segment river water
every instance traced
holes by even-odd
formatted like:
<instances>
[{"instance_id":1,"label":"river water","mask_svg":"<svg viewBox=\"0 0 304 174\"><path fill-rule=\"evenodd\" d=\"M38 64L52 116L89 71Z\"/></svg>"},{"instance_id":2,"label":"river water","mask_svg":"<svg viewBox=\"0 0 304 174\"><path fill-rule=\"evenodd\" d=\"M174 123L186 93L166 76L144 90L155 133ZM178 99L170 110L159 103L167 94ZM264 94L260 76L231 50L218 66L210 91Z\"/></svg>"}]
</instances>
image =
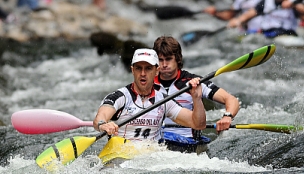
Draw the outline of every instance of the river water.
<instances>
[{"instance_id":1,"label":"river water","mask_svg":"<svg viewBox=\"0 0 304 174\"><path fill-rule=\"evenodd\" d=\"M101 100L106 94L133 81L132 75L126 71L120 60L118 55L106 55L98 56L95 48L91 47L88 42L77 42L72 44L64 41L50 41L46 43L8 44L11 48L2 54L2 59L6 62L1 68L0 120L7 126L0 126L1 147L0 152L0 173L48 173L43 169L39 168L35 163L35 158L48 147L64 139L79 135L91 137L99 134L91 128L80 128L73 130L50 134L40 135L26 135L19 133L11 126L10 117L15 112L26 109L51 109L63 111L87 121L93 120ZM304 173L304 167L304 137L301 130L291 134L252 130L231 129L217 135L214 130L206 129L203 134L214 140L208 145L208 151L200 155L167 151L163 148L155 146L154 151L147 154L143 154L114 168L99 170L102 166L97 155L106 142L106 138L102 138L95 143L70 165L60 168L56 173L207 173ZM300 126L304 124L303 116L304 74L302 57L304 53L304 49L288 48L278 45L273 57L264 64L252 68L222 74L211 80L237 97L241 103L241 108L233 123L238 124L256 123L277 124L286 124ZM188 47L183 46L185 69L202 76L214 71L237 58L254 50L274 42L257 35L251 35L241 38L238 29L228 29L212 37L203 38L197 43ZM214 30L226 23L213 19L206 15L198 15L198 19L180 19L168 21L160 21L156 19L153 13L143 13L134 6L129 6L118 1L108 2L108 7L119 14L147 23L150 27L146 37L133 37L151 46L155 38L161 35L171 35L178 38L182 32L197 29ZM214 123L222 116L222 108L207 111L207 123ZM186 5L194 9L199 7L193 2ZM205 2L197 1L203 6Z\"/></svg>"}]
</instances>

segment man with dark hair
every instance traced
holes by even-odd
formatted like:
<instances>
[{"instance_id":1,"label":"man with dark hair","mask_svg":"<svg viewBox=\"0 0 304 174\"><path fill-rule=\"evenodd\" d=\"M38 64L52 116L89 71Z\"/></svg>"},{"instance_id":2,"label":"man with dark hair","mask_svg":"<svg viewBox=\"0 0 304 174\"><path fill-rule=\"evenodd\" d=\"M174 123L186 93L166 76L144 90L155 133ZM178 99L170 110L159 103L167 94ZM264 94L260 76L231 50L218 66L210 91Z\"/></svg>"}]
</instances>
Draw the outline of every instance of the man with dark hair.
<instances>
[{"instance_id":1,"label":"man with dark hair","mask_svg":"<svg viewBox=\"0 0 304 174\"><path fill-rule=\"evenodd\" d=\"M180 45L178 41L174 38L169 36L162 36L155 40L153 49L157 52L159 59L159 75L155 77L155 89L156 89L168 95L172 94L186 86L190 79L198 77L201 78L201 76L189 73L188 71L182 70L183 66L182 54L182 50ZM225 105L227 111L222 115L222 117L216 124L216 129L218 133L224 130L228 130L231 123L233 119L238 112L239 108L239 102L237 98L227 92L223 89L216 86L211 81L207 81L202 84L202 98L210 99ZM203 141L201 136L200 131L192 131L191 128L180 128L176 127L167 129L165 125L164 132L164 136L168 136L165 134L171 134L167 137L179 137L179 136L188 138L187 141L195 140L197 142L184 148L182 147L180 148L173 145L175 144L174 140L167 141L168 147L169 149L174 150L192 152L190 151L195 151L199 153L196 148L197 143ZM194 109L192 99L189 93L184 93L176 97L175 100L180 103L184 107L190 109ZM164 122L171 125L175 123L165 118Z\"/></svg>"}]
</instances>

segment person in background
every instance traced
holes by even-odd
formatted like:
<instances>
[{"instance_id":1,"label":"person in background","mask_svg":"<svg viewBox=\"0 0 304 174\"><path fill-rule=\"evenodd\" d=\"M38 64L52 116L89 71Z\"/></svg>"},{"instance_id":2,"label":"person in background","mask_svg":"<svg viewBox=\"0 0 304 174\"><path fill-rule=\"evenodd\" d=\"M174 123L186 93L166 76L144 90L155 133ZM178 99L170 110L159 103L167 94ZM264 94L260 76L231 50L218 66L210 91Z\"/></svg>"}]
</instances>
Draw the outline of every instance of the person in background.
<instances>
[{"instance_id":1,"label":"person in background","mask_svg":"<svg viewBox=\"0 0 304 174\"><path fill-rule=\"evenodd\" d=\"M297 17L300 17L298 18L303 19L304 17L304 1L302 0L284 0L282 3L282 8L293 8L295 10Z\"/></svg>"},{"instance_id":2,"label":"person in background","mask_svg":"<svg viewBox=\"0 0 304 174\"><path fill-rule=\"evenodd\" d=\"M304 26L303 20L304 22L304 1L302 0L286 0L282 2L282 8L293 8L295 12L296 17L300 19L299 26L303 26L302 27Z\"/></svg>"},{"instance_id":3,"label":"person in background","mask_svg":"<svg viewBox=\"0 0 304 174\"><path fill-rule=\"evenodd\" d=\"M261 33L268 38L273 38L282 35L288 35L297 36L296 30L298 26L297 16L293 7L288 6L289 0L263 0L257 4L256 7L250 9L241 15L229 21L228 27L237 27L241 24L247 23L251 19L257 16L262 16L261 24L260 25L261 29ZM298 11L297 13L304 14L302 11ZM301 10L299 7L298 10Z\"/></svg>"},{"instance_id":4,"label":"person in background","mask_svg":"<svg viewBox=\"0 0 304 174\"><path fill-rule=\"evenodd\" d=\"M155 77L155 89L163 93L170 95L185 87L190 79L200 77L198 78L203 78L200 76L181 69L183 68L183 61L182 50L180 45L178 41L174 38L170 36L161 36L155 40L153 48L157 53L159 60L159 75ZM226 112L222 114L220 119L216 123L216 131L219 133L225 130L228 130L231 123L233 119L238 112L239 108L239 102L237 98L227 92L223 89L218 87L210 81L206 81L202 83L202 97L225 105ZM201 131L193 130L190 128L166 128L166 124L172 124L173 122L166 118L164 121L165 125L164 132L169 132L177 135L175 137L183 136L181 137L192 138L199 142L204 140L201 135ZM191 110L195 108L193 101L189 93L185 93L178 96L174 99L182 106ZM167 143L169 150L172 143L172 150L183 151L189 151L188 147L183 148L174 146L174 142L169 142ZM196 148L195 144L193 148Z\"/></svg>"},{"instance_id":5,"label":"person in background","mask_svg":"<svg viewBox=\"0 0 304 174\"><path fill-rule=\"evenodd\" d=\"M93 0L93 2L92 3L98 7L103 10L106 9L106 0Z\"/></svg>"},{"instance_id":6,"label":"person in background","mask_svg":"<svg viewBox=\"0 0 304 174\"><path fill-rule=\"evenodd\" d=\"M39 8L39 1L37 0L18 0L17 3L17 7L21 7L26 6L30 8L31 10L35 10Z\"/></svg>"},{"instance_id":7,"label":"person in background","mask_svg":"<svg viewBox=\"0 0 304 174\"><path fill-rule=\"evenodd\" d=\"M226 10L215 10L217 9L213 6L207 7L208 8L204 9L204 12L209 14L221 20L229 21L230 24L230 20L232 21L239 15L244 13L250 9L255 7L261 0L235 0L232 5L230 9ZM238 26L243 30L245 30L247 34L259 32L260 30L260 25L262 16L258 16L249 20L245 23L242 24L244 25L239 24L236 26ZM227 25L227 27L232 27L229 25Z\"/></svg>"},{"instance_id":8,"label":"person in background","mask_svg":"<svg viewBox=\"0 0 304 174\"><path fill-rule=\"evenodd\" d=\"M170 100L163 104L120 127L114 122L126 119L158 102L166 97L164 94L154 89L154 77L158 75L159 69L159 60L155 51L151 49L137 49L134 54L131 67L132 73L134 77L134 82L107 95L105 97L102 101L97 114L93 122L95 130L100 131L106 131L108 135L111 135L110 142L115 137L120 137L126 140L140 140L138 141L148 140L159 141L161 138L161 128L164 117L171 119L175 122L184 126L191 127L195 129L202 130L206 128L206 116L204 106L201 99L202 93L202 86L200 85L199 78L194 78L189 81L189 83L193 88L189 91L193 101L194 109L193 111L182 107L174 100Z\"/></svg>"}]
</instances>

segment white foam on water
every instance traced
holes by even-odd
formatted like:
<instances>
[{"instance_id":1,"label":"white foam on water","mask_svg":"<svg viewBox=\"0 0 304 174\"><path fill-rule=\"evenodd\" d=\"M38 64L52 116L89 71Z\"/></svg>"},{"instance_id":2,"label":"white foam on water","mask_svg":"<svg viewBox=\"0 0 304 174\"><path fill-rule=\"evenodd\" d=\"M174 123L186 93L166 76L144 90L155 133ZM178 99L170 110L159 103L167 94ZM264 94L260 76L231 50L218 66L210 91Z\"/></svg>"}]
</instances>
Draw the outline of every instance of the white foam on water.
<instances>
[{"instance_id":1,"label":"white foam on water","mask_svg":"<svg viewBox=\"0 0 304 174\"><path fill-rule=\"evenodd\" d=\"M167 169L178 171L181 169L188 170L194 170L192 169L203 171L210 171L233 172L257 172L266 171L268 170L262 167L251 166L246 162L237 162L226 160L221 160L217 158L209 158L206 153L198 155L194 153L188 154L190 153L184 153L168 151L162 151L160 152L155 152L151 154L144 155L138 156L131 160L125 162L120 165L120 167L125 168L141 169L144 170L154 171L169 170Z\"/></svg>"},{"instance_id":2,"label":"white foam on water","mask_svg":"<svg viewBox=\"0 0 304 174\"><path fill-rule=\"evenodd\" d=\"M287 47L304 47L304 39L302 37L298 36L292 36L282 35L284 36L279 36L274 38L274 42L275 44L279 44Z\"/></svg>"},{"instance_id":3,"label":"white foam on water","mask_svg":"<svg viewBox=\"0 0 304 174\"><path fill-rule=\"evenodd\" d=\"M8 166L2 167L0 165L0 173L4 174L8 174L12 173L17 174L21 173L19 174L25 173L23 174L30 173L37 173L44 172L36 165L34 160L26 160L22 157L19 155L18 155L13 158L8 159L9 164L10 163Z\"/></svg>"},{"instance_id":4,"label":"white foam on water","mask_svg":"<svg viewBox=\"0 0 304 174\"><path fill-rule=\"evenodd\" d=\"M183 153L170 151L160 148L154 152L149 152L145 154L144 153L138 156L131 160L126 161L119 165L113 168L103 169L103 165L98 157L93 155L81 156L69 165L65 166L58 165L58 170L50 172L37 166L34 160L26 160L19 156L17 156L14 158L10 159L10 164L5 167L0 167L0 172L6 174L12 173L17 174L30 174L61 173L71 174L74 173L100 173L103 171L123 173L132 173L131 171L137 170L146 172L153 171L178 171L182 170L191 171L195 170L202 171L236 172L260 172L269 171L267 168L254 166L249 165L247 162L240 162L230 161L226 159L222 160L215 158L209 158L206 153L198 155L194 153Z\"/></svg>"},{"instance_id":5,"label":"white foam on water","mask_svg":"<svg viewBox=\"0 0 304 174\"><path fill-rule=\"evenodd\" d=\"M124 86L133 80L131 73L127 73L121 61L114 55L112 57L108 55L98 56L95 49L87 49L83 50L80 50L78 56L68 57L64 57L60 59L50 60L46 60L34 67L12 67L6 64L3 68L10 80L10 82L15 89L11 94L1 97L2 102L9 106L8 110L12 113L24 109L33 108L30 103L26 106L20 107L20 103L34 101L42 105L35 107L44 108L52 107L52 109L59 109L58 107L64 108L65 104L67 108L70 107L66 101L68 99L70 100L73 96L77 96L83 100L90 98L90 96L94 96L96 100L101 100L103 96L101 94L112 91L116 89ZM2 119L6 124L10 124L10 117ZM110 59L117 59L117 62L114 61ZM62 104L61 100L65 101ZM78 103L76 99L75 103Z\"/></svg>"}]
</instances>

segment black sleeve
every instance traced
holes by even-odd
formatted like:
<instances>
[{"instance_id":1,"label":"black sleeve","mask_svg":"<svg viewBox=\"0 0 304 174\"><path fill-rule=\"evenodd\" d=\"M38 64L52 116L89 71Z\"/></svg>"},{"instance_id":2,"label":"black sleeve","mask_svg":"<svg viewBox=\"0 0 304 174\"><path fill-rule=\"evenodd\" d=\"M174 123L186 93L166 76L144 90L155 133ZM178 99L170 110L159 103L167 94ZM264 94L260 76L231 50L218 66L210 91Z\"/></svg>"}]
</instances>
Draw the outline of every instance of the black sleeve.
<instances>
[{"instance_id":1,"label":"black sleeve","mask_svg":"<svg viewBox=\"0 0 304 174\"><path fill-rule=\"evenodd\" d=\"M113 92L107 95L104 99L102 104L106 104L114 106L114 105L116 101L117 100L121 97L125 96L124 95L121 91L117 91Z\"/></svg>"},{"instance_id":2,"label":"black sleeve","mask_svg":"<svg viewBox=\"0 0 304 174\"><path fill-rule=\"evenodd\" d=\"M106 96L103 101L102 104L105 104L110 105L114 107L116 101L121 98L123 97L125 101L125 97L124 94L120 91L116 91ZM116 112L112 117L111 120L114 121L118 120L118 117L119 119L121 113L125 106L125 104L124 102L123 106L118 108Z\"/></svg>"},{"instance_id":3,"label":"black sleeve","mask_svg":"<svg viewBox=\"0 0 304 174\"><path fill-rule=\"evenodd\" d=\"M264 8L265 0L263 0L257 4L255 8L256 12L257 12L257 16L260 15L264 15L265 13L264 12ZM275 4L277 10L280 6L281 6L282 2L283 1L275 1Z\"/></svg>"},{"instance_id":4,"label":"black sleeve","mask_svg":"<svg viewBox=\"0 0 304 174\"><path fill-rule=\"evenodd\" d=\"M214 83L210 81L206 81L204 82L203 82L207 87L211 89L211 91L208 96L208 99L213 100L213 97L215 93L219 90L219 87L214 84Z\"/></svg>"},{"instance_id":5,"label":"black sleeve","mask_svg":"<svg viewBox=\"0 0 304 174\"><path fill-rule=\"evenodd\" d=\"M263 0L257 4L255 8L256 12L257 12L257 17L259 15L263 15L264 13L263 14L264 8L265 0Z\"/></svg>"},{"instance_id":6,"label":"black sleeve","mask_svg":"<svg viewBox=\"0 0 304 174\"><path fill-rule=\"evenodd\" d=\"M304 0L296 0L292 3L295 4L304 3Z\"/></svg>"}]
</instances>

